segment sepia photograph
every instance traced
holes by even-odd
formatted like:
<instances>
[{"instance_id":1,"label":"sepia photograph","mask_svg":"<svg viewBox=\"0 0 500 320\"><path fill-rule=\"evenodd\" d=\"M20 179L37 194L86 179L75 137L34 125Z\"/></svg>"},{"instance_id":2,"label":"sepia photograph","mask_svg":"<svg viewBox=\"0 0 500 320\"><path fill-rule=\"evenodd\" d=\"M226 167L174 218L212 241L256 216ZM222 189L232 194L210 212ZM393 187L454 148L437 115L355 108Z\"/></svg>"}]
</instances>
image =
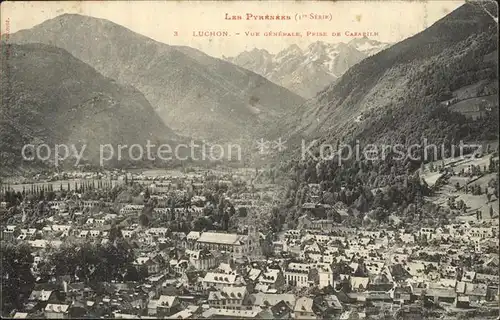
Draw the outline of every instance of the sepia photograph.
<instances>
[{"instance_id":1,"label":"sepia photograph","mask_svg":"<svg viewBox=\"0 0 500 320\"><path fill-rule=\"evenodd\" d=\"M187 319L484 320L499 320L499 165L498 3L493 0L283 1L3 1L0 6L1 63L0 70L0 227L1 317L7 319Z\"/></svg>"}]
</instances>

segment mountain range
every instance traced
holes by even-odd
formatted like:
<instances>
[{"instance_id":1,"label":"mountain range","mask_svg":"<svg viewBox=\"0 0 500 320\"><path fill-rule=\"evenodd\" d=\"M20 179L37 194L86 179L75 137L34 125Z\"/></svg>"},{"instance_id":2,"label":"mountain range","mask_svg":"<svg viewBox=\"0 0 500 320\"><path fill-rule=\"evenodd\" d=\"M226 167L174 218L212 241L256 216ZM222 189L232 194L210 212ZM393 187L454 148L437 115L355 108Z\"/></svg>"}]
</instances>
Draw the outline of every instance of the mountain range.
<instances>
[{"instance_id":1,"label":"mountain range","mask_svg":"<svg viewBox=\"0 0 500 320\"><path fill-rule=\"evenodd\" d=\"M420 142L423 137L443 144L451 141L498 139L498 53L497 25L491 17L475 5L465 4L420 33L392 46L386 46L369 39L356 39L347 44L314 43L304 50L294 45L275 55L257 49L239 55L227 61L211 57L193 48L162 44L106 20L71 14L62 15L29 29L10 34L9 43L2 43L2 97L0 145L2 163L14 165L19 159L21 145L35 141L49 143L134 143L183 139L178 134L213 141L230 141L261 138L270 133L294 141L300 139L317 139L328 142L354 141L410 144ZM479 117L471 120L467 115L486 106L489 113L479 112Z\"/></svg>"},{"instance_id":2,"label":"mountain range","mask_svg":"<svg viewBox=\"0 0 500 320\"><path fill-rule=\"evenodd\" d=\"M304 137L326 141L354 141L358 139L365 143L374 142L411 144L421 142L423 138L436 142L467 141L498 139L498 55L497 23L479 7L471 4L465 4L423 31L376 54L363 60L345 72L341 78L331 84L303 105L295 118L289 118L288 127L291 133L289 137ZM475 119L466 116L466 112L457 112L454 104L463 100L464 109L475 110L490 100L490 112Z\"/></svg>"},{"instance_id":3,"label":"mountain range","mask_svg":"<svg viewBox=\"0 0 500 320\"><path fill-rule=\"evenodd\" d=\"M296 45L292 45L276 54L272 54L264 49L254 49L250 51L245 51L234 57L226 58L228 61L259 74L276 83L306 98L311 98L327 85L335 81L351 67L367 57L387 48L390 44L365 38L356 38L347 43L327 43L319 41L313 43L303 50Z\"/></svg>"},{"instance_id":4,"label":"mountain range","mask_svg":"<svg viewBox=\"0 0 500 320\"><path fill-rule=\"evenodd\" d=\"M230 141L253 138L260 135L263 130L270 127L290 109L300 105L304 102L303 98L269 81L261 76L223 60L211 57L195 49L164 44L134 32L124 27L107 20L74 14L64 14L26 30L22 30L10 35L10 41L19 44L40 42L61 48L89 65L105 76L114 79L119 83L133 86L143 93L165 124L181 135L213 141Z\"/></svg>"},{"instance_id":5,"label":"mountain range","mask_svg":"<svg viewBox=\"0 0 500 320\"><path fill-rule=\"evenodd\" d=\"M133 87L121 85L99 73L89 66L62 49L40 43L20 45L2 42L2 65L1 88L2 95L0 113L0 159L3 168L16 166L21 163L21 149L26 144L38 145L43 143L52 148L55 144L78 145L87 144L85 155L90 161L98 159L100 144L111 144L115 147L119 144L129 144L137 143L144 145L148 139L153 143L175 141L180 138L159 119L154 110L142 93Z\"/></svg>"}]
</instances>

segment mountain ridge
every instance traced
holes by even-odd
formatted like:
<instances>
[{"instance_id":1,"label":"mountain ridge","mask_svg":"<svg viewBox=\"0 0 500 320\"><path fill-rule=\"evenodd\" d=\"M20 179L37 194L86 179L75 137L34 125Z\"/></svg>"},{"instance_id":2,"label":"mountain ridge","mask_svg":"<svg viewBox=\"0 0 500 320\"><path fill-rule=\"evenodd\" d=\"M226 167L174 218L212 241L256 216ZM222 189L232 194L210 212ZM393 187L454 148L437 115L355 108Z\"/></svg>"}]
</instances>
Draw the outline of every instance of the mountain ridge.
<instances>
[{"instance_id":1,"label":"mountain ridge","mask_svg":"<svg viewBox=\"0 0 500 320\"><path fill-rule=\"evenodd\" d=\"M285 113L289 108L303 103L303 98L266 80L259 75L193 49L168 45L149 38L110 21L81 15L65 14L44 22L28 30L22 30L10 35L10 41L16 43L42 42L63 48L104 75L114 79L121 83L133 85L142 92L166 124L180 134L202 139L221 140L245 139L261 133L263 129L271 127L274 120Z\"/></svg>"},{"instance_id":2,"label":"mountain ridge","mask_svg":"<svg viewBox=\"0 0 500 320\"><path fill-rule=\"evenodd\" d=\"M327 87L314 98L308 101L301 109L308 111L303 113L301 128L295 132L303 131L306 135L336 130L345 127L347 122L353 122L363 111L391 105L398 106L403 102L412 104L414 99L421 101L426 95L412 87L407 86L414 83L414 77L425 78L416 65L440 64L434 60L447 49L452 57L453 53L449 48L457 45L471 37L493 31L494 25L490 18L479 9L469 5L464 5L420 33L392 46L381 52L364 60L346 72L339 80ZM453 74L448 77L460 77L445 64L443 73ZM442 85L448 80L435 80ZM419 85L424 91L426 86L423 82ZM440 57L445 62L447 57ZM471 44L476 42L471 39ZM483 47L486 43L482 40Z\"/></svg>"}]
</instances>

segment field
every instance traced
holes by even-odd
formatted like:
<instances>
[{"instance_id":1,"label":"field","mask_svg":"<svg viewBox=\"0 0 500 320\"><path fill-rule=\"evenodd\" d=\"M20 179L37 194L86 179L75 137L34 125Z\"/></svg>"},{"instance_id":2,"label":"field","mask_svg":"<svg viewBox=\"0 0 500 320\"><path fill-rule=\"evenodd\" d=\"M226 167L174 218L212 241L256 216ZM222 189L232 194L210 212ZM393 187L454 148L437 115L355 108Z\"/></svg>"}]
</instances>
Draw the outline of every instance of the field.
<instances>
[{"instance_id":1,"label":"field","mask_svg":"<svg viewBox=\"0 0 500 320\"><path fill-rule=\"evenodd\" d=\"M483 172L488 167L490 159L490 154L479 158L453 158L444 160L443 162L439 161L432 163L435 168L439 168L444 164L445 169L452 170L456 175L450 176L446 183L440 187L432 197L428 197L428 200L440 206L449 207L448 200L453 198L455 203L462 201L466 204L466 209L462 214L465 219L468 217L475 220L477 211L481 212L483 220L496 219L498 215L499 199L493 195L488 199L487 193L492 193L492 189L489 185L490 181L496 178L496 173ZM425 167L420 176L431 187L435 185L444 174L444 173L430 171L431 164L429 163ZM462 171L467 172L470 170L471 166L480 167L482 174L476 175L461 176L457 174ZM465 193L465 188L466 184L470 188L475 185L479 185L482 191L481 195L474 195L470 192ZM498 160L498 155L492 159Z\"/></svg>"}]
</instances>

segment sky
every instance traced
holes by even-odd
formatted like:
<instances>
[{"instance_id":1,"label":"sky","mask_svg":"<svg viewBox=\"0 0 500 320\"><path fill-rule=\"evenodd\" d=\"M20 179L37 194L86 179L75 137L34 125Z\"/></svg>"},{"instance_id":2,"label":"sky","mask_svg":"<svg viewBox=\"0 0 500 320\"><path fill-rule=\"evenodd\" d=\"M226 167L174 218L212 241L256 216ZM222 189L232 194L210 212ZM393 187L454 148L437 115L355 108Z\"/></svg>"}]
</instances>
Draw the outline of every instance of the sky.
<instances>
[{"instance_id":1,"label":"sky","mask_svg":"<svg viewBox=\"0 0 500 320\"><path fill-rule=\"evenodd\" d=\"M255 48L265 49L272 53L276 53L295 43L303 48L315 41L333 42L347 42L354 38L351 34L366 32L371 34L370 38L384 42L398 42L423 30L463 4L465 1L448 1L430 0L426 1L282 1L99 1L64 1L2 2L1 7L1 15L2 23L0 27L2 34L30 28L44 21L65 13L74 13L107 19L158 41L173 45L185 45L199 49L212 56L234 56L243 51ZM283 21L246 20L246 14L259 15L288 15L292 19ZM192 35L200 31L228 31L228 37L197 37ZM301 32L302 37L293 37L265 36L265 32L280 32ZM243 20L225 20L226 13L230 15L241 15ZM326 16L324 20L310 19L311 14ZM307 31L317 33L326 33L327 36L307 35ZM247 36L245 32L259 32L259 36ZM340 36L331 35L338 32Z\"/></svg>"}]
</instances>

